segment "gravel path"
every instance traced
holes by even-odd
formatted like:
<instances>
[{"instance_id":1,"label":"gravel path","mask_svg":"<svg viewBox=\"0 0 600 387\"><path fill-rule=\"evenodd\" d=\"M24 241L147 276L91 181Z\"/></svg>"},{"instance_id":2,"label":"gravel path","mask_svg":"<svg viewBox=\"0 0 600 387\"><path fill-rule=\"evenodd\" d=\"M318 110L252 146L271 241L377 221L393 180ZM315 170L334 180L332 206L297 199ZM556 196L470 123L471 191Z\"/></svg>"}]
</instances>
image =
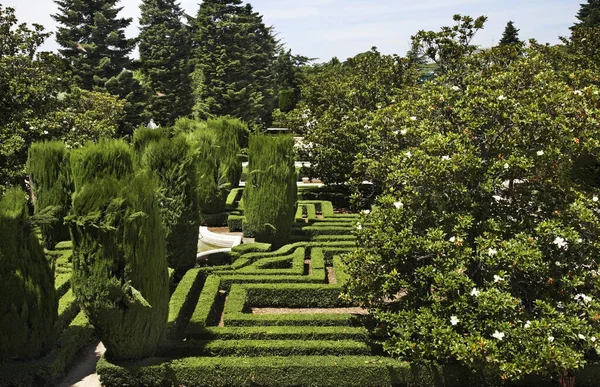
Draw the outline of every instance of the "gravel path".
<instances>
[{"instance_id":1,"label":"gravel path","mask_svg":"<svg viewBox=\"0 0 600 387\"><path fill-rule=\"evenodd\" d=\"M96 372L96 364L105 351L104 345L100 342L96 343L83 353L79 361L73 365L68 373L57 386L60 387L101 387L100 381Z\"/></svg>"}]
</instances>

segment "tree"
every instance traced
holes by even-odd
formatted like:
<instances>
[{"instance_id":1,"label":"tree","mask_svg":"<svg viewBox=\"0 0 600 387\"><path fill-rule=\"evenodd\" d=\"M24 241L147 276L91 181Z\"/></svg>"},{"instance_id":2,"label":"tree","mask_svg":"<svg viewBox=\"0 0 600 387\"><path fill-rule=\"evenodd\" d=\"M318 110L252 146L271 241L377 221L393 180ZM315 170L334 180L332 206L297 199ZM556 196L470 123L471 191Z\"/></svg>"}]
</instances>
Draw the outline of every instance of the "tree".
<instances>
[{"instance_id":1,"label":"tree","mask_svg":"<svg viewBox=\"0 0 600 387\"><path fill-rule=\"evenodd\" d=\"M48 132L33 122L44 117L58 107L58 94L66 89L68 78L65 65L56 55L49 53L35 53L49 35L45 33L42 26L35 24L31 28L24 24L18 24L13 8L4 8L0 7L0 74L0 166L0 195L6 186L23 183L28 147L32 142L51 138Z\"/></svg>"},{"instance_id":2,"label":"tree","mask_svg":"<svg viewBox=\"0 0 600 387\"><path fill-rule=\"evenodd\" d=\"M173 0L144 0L140 7L141 11L140 24L139 46L141 71L151 92L148 104L148 113L160 126L171 126L178 117L187 116L192 113L193 99L190 76L191 70L190 56L191 52L191 38L189 29L181 20L184 14L179 5Z\"/></svg>"},{"instance_id":3,"label":"tree","mask_svg":"<svg viewBox=\"0 0 600 387\"><path fill-rule=\"evenodd\" d=\"M574 177L580 155L600 153L600 137L595 124L600 116L598 86L572 90L544 53L532 48L520 57L499 61L501 47L472 54L455 63L461 68L470 68L457 85L451 73L414 90L399 106L382 109L374 115L372 135L380 138L379 153L364 156L369 178L381 185L384 193L370 214L364 214L357 229L357 252L346 257L350 296L370 308L377 321L375 335L388 353L408 361L458 363L492 383L520 379L529 374L550 378L583 367L591 354L597 353L596 335L600 328L597 279L600 226L597 188L580 184ZM455 43L449 42L439 48L457 58L452 52ZM445 34L444 30L426 34L436 40Z\"/></svg>"},{"instance_id":4,"label":"tree","mask_svg":"<svg viewBox=\"0 0 600 387\"><path fill-rule=\"evenodd\" d=\"M123 9L116 6L119 0L91 0L87 1L73 0L53 0L59 6L59 13L52 16L60 25L56 34L56 40L61 47L60 54L68 60L80 86L85 89L90 90L97 88L102 88L109 79L118 75L126 68L130 68L132 63L128 56L135 46L135 39L125 39L124 30L132 23L132 18L118 18L117 14Z\"/></svg>"},{"instance_id":5,"label":"tree","mask_svg":"<svg viewBox=\"0 0 600 387\"><path fill-rule=\"evenodd\" d=\"M275 83L275 90L278 97L278 107L284 113L292 110L300 99L301 94L300 89L300 85L303 81L303 75L302 68L314 59L303 56L293 55L290 49L286 51L280 48L273 67Z\"/></svg>"},{"instance_id":6,"label":"tree","mask_svg":"<svg viewBox=\"0 0 600 387\"><path fill-rule=\"evenodd\" d=\"M499 42L500 47L501 46L515 44L515 45L522 44L518 37L518 33L520 30L515 28L513 22L509 21L506 26L501 39Z\"/></svg>"},{"instance_id":7,"label":"tree","mask_svg":"<svg viewBox=\"0 0 600 387\"><path fill-rule=\"evenodd\" d=\"M202 119L218 116L232 115L254 125L261 126L270 119L273 104L274 90L272 67L275 56L276 44L271 28L265 26L260 15L253 11L251 4L241 5L242 0L209 0L201 2L196 21L196 32L193 39L195 64L194 76L196 100L195 113Z\"/></svg>"},{"instance_id":8,"label":"tree","mask_svg":"<svg viewBox=\"0 0 600 387\"><path fill-rule=\"evenodd\" d=\"M587 3L581 4L580 9L577 14L576 18L580 21L569 28L573 31L581 27L586 28L597 27L600 23L600 0L587 0Z\"/></svg>"},{"instance_id":9,"label":"tree","mask_svg":"<svg viewBox=\"0 0 600 387\"><path fill-rule=\"evenodd\" d=\"M28 215L27 197L20 188L14 187L9 189L0 201L0 270L2 277L0 284L0 361L39 358L51 349L57 336L56 322L58 315L58 299L54 286L53 274L33 229L32 220Z\"/></svg>"}]
</instances>

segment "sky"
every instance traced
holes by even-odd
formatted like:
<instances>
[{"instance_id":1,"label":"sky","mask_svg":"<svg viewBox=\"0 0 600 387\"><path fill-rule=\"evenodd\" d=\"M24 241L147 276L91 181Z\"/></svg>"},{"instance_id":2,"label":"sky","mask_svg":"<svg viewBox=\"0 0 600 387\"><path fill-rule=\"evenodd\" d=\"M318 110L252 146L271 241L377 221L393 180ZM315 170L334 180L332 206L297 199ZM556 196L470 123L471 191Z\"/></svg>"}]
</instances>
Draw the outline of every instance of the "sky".
<instances>
[{"instance_id":1,"label":"sky","mask_svg":"<svg viewBox=\"0 0 600 387\"><path fill-rule=\"evenodd\" d=\"M253 8L262 15L265 24L273 26L278 38L295 54L318 58L317 62L325 62L335 56L342 60L368 50L375 45L381 53L405 55L410 45L410 37L420 30L438 30L442 26L453 24L452 15L457 14L476 16L484 15L489 17L484 29L478 33L473 43L486 48L498 43L507 21L513 21L516 28L520 29L519 36L523 41L534 37L540 43L559 43L559 36L569 36L569 28L576 20L575 16L583 0L251 0ZM15 8L19 22L43 24L48 31L55 31L56 24L49 15L57 13L58 8L52 0L0 0L2 5ZM123 9L118 16L134 18L133 22L126 32L128 38L138 35L139 0L121 0L119 4ZM181 7L190 15L196 15L200 0L180 0ZM44 45L42 49L54 51L59 47L52 36Z\"/></svg>"}]
</instances>

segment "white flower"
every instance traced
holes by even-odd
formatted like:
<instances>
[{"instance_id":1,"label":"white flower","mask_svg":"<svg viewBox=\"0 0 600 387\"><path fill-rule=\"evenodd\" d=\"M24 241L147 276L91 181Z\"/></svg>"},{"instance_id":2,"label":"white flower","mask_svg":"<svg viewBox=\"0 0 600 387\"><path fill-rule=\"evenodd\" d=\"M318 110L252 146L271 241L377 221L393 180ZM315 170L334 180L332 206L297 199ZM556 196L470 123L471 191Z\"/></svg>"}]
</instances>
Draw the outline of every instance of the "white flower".
<instances>
[{"instance_id":1,"label":"white flower","mask_svg":"<svg viewBox=\"0 0 600 387\"><path fill-rule=\"evenodd\" d=\"M561 265L560 261L555 261L555 265L560 267Z\"/></svg>"},{"instance_id":2,"label":"white flower","mask_svg":"<svg viewBox=\"0 0 600 387\"><path fill-rule=\"evenodd\" d=\"M501 95L498 97L498 101L499 99L501 101L506 99L507 98L503 95Z\"/></svg>"},{"instance_id":3,"label":"white flower","mask_svg":"<svg viewBox=\"0 0 600 387\"><path fill-rule=\"evenodd\" d=\"M529 328L531 324L531 323L528 319L528 322L527 320L524 326L524 328Z\"/></svg>"},{"instance_id":4,"label":"white flower","mask_svg":"<svg viewBox=\"0 0 600 387\"><path fill-rule=\"evenodd\" d=\"M470 294L472 295L470 296L478 297L478 296L480 292L478 291L476 287L473 287L473 288Z\"/></svg>"},{"instance_id":5,"label":"white flower","mask_svg":"<svg viewBox=\"0 0 600 387\"><path fill-rule=\"evenodd\" d=\"M493 198L496 202L500 202L502 199L502 197L498 195L494 195Z\"/></svg>"},{"instance_id":6,"label":"white flower","mask_svg":"<svg viewBox=\"0 0 600 387\"><path fill-rule=\"evenodd\" d=\"M358 230L362 230L362 225L359 223L356 224L356 229Z\"/></svg>"},{"instance_id":7,"label":"white flower","mask_svg":"<svg viewBox=\"0 0 600 387\"><path fill-rule=\"evenodd\" d=\"M412 153L410 151L406 151L408 152L405 152L405 156L408 158L411 158L412 157Z\"/></svg>"},{"instance_id":8,"label":"white flower","mask_svg":"<svg viewBox=\"0 0 600 387\"><path fill-rule=\"evenodd\" d=\"M391 103L395 103L396 101L397 100L393 99L392 98Z\"/></svg>"},{"instance_id":9,"label":"white flower","mask_svg":"<svg viewBox=\"0 0 600 387\"><path fill-rule=\"evenodd\" d=\"M453 243L456 241L456 237L454 236L453 236L448 240Z\"/></svg>"},{"instance_id":10,"label":"white flower","mask_svg":"<svg viewBox=\"0 0 600 387\"><path fill-rule=\"evenodd\" d=\"M585 340L585 336L582 334L578 334L578 338L582 340Z\"/></svg>"},{"instance_id":11,"label":"white flower","mask_svg":"<svg viewBox=\"0 0 600 387\"><path fill-rule=\"evenodd\" d=\"M394 130L392 133L395 135L398 135L399 133L399 131L398 130Z\"/></svg>"},{"instance_id":12,"label":"white flower","mask_svg":"<svg viewBox=\"0 0 600 387\"><path fill-rule=\"evenodd\" d=\"M47 135L48 133L47 129L46 131L45 129L43 132L44 135Z\"/></svg>"},{"instance_id":13,"label":"white flower","mask_svg":"<svg viewBox=\"0 0 600 387\"><path fill-rule=\"evenodd\" d=\"M410 119L412 121L416 121L417 119L417 117L415 116L411 116Z\"/></svg>"},{"instance_id":14,"label":"white flower","mask_svg":"<svg viewBox=\"0 0 600 387\"><path fill-rule=\"evenodd\" d=\"M504 338L505 334L502 332L500 332L496 330L492 336L493 337L497 339L498 340L502 340Z\"/></svg>"},{"instance_id":15,"label":"white flower","mask_svg":"<svg viewBox=\"0 0 600 387\"><path fill-rule=\"evenodd\" d=\"M403 207L403 203L399 201L395 202L394 201L394 205L396 209L399 209Z\"/></svg>"},{"instance_id":16,"label":"white flower","mask_svg":"<svg viewBox=\"0 0 600 387\"><path fill-rule=\"evenodd\" d=\"M582 293L581 293L574 296L574 300L584 304L588 304L592 299L593 298Z\"/></svg>"},{"instance_id":17,"label":"white flower","mask_svg":"<svg viewBox=\"0 0 600 387\"><path fill-rule=\"evenodd\" d=\"M460 320L456 317L458 316L451 316L450 321L453 326L457 325L459 321Z\"/></svg>"},{"instance_id":18,"label":"white flower","mask_svg":"<svg viewBox=\"0 0 600 387\"><path fill-rule=\"evenodd\" d=\"M443 157L442 155L442 160L445 161L446 161L450 160L450 156L446 155L444 155Z\"/></svg>"},{"instance_id":19,"label":"white flower","mask_svg":"<svg viewBox=\"0 0 600 387\"><path fill-rule=\"evenodd\" d=\"M554 241L553 242L559 249L563 249L564 247L565 251L568 247L568 244L563 237L556 237Z\"/></svg>"},{"instance_id":20,"label":"white flower","mask_svg":"<svg viewBox=\"0 0 600 387\"><path fill-rule=\"evenodd\" d=\"M594 202L598 202L598 196L596 195L594 195L592 199L593 201Z\"/></svg>"},{"instance_id":21,"label":"white flower","mask_svg":"<svg viewBox=\"0 0 600 387\"><path fill-rule=\"evenodd\" d=\"M407 133L407 129L404 129L400 131L401 136L402 135L406 135Z\"/></svg>"},{"instance_id":22,"label":"white flower","mask_svg":"<svg viewBox=\"0 0 600 387\"><path fill-rule=\"evenodd\" d=\"M383 106L380 104L378 104L376 105L377 109L379 109Z\"/></svg>"},{"instance_id":23,"label":"white flower","mask_svg":"<svg viewBox=\"0 0 600 387\"><path fill-rule=\"evenodd\" d=\"M59 77L56 78L57 81L61 81L62 79Z\"/></svg>"},{"instance_id":24,"label":"white flower","mask_svg":"<svg viewBox=\"0 0 600 387\"><path fill-rule=\"evenodd\" d=\"M504 169L509 169L509 164L507 163L504 164Z\"/></svg>"},{"instance_id":25,"label":"white flower","mask_svg":"<svg viewBox=\"0 0 600 387\"><path fill-rule=\"evenodd\" d=\"M457 86L454 86L450 89L454 91L458 91L461 89Z\"/></svg>"},{"instance_id":26,"label":"white flower","mask_svg":"<svg viewBox=\"0 0 600 387\"><path fill-rule=\"evenodd\" d=\"M544 151L543 150L539 150L538 152L537 150L537 154L538 156L542 156L544 155Z\"/></svg>"},{"instance_id":27,"label":"white flower","mask_svg":"<svg viewBox=\"0 0 600 387\"><path fill-rule=\"evenodd\" d=\"M546 339L550 342L553 342L554 341L554 337L552 336L550 336Z\"/></svg>"},{"instance_id":28,"label":"white flower","mask_svg":"<svg viewBox=\"0 0 600 387\"><path fill-rule=\"evenodd\" d=\"M495 275L494 276L494 283L496 283L500 281L503 281L503 278L501 276Z\"/></svg>"},{"instance_id":29,"label":"white flower","mask_svg":"<svg viewBox=\"0 0 600 387\"><path fill-rule=\"evenodd\" d=\"M488 251L488 255L491 256L493 256L497 254L497 250L492 248L491 247Z\"/></svg>"},{"instance_id":30,"label":"white flower","mask_svg":"<svg viewBox=\"0 0 600 387\"><path fill-rule=\"evenodd\" d=\"M577 241L578 243L582 243L583 242L582 238L578 238Z\"/></svg>"},{"instance_id":31,"label":"white flower","mask_svg":"<svg viewBox=\"0 0 600 387\"><path fill-rule=\"evenodd\" d=\"M363 211L364 213L365 214L369 214L371 212L369 211L371 210L367 209Z\"/></svg>"},{"instance_id":32,"label":"white flower","mask_svg":"<svg viewBox=\"0 0 600 387\"><path fill-rule=\"evenodd\" d=\"M573 93L579 96L583 95L582 91L580 90L575 90Z\"/></svg>"},{"instance_id":33,"label":"white flower","mask_svg":"<svg viewBox=\"0 0 600 387\"><path fill-rule=\"evenodd\" d=\"M365 125L364 128L366 129L370 129L373 128L369 125Z\"/></svg>"},{"instance_id":34,"label":"white flower","mask_svg":"<svg viewBox=\"0 0 600 387\"><path fill-rule=\"evenodd\" d=\"M595 336L593 336L589 339L593 342L597 341L596 340Z\"/></svg>"}]
</instances>

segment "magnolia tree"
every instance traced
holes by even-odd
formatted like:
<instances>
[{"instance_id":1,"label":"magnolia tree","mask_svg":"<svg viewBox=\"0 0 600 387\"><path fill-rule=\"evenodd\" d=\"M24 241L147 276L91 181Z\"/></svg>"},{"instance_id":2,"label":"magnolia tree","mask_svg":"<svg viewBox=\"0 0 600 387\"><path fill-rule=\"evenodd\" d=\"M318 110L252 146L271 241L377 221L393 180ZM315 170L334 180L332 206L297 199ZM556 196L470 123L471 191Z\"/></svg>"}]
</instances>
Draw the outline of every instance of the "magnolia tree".
<instances>
[{"instance_id":1,"label":"magnolia tree","mask_svg":"<svg viewBox=\"0 0 600 387\"><path fill-rule=\"evenodd\" d=\"M597 155L600 150L599 112L600 102L598 87L573 89L558 76L545 56L533 50L504 61L497 59L511 53L501 48L462 57L459 69L470 68L458 85L445 75L411 92L398 104L378 111L373 118L372 143L357 163L372 181L382 186L385 192L371 212L366 211L356 229L358 250L345 258L351 276L346 295L365 304L379 321L375 334L389 354L408 360L458 363L492 380L517 380L530 373L550 377L580 368L598 351L600 338L600 286L597 261L600 251L600 191L574 178L580 155ZM459 32L446 41L447 46L465 44ZM453 29L447 29L435 35L417 35L418 44L427 45L422 37L442 37Z\"/></svg>"}]
</instances>

